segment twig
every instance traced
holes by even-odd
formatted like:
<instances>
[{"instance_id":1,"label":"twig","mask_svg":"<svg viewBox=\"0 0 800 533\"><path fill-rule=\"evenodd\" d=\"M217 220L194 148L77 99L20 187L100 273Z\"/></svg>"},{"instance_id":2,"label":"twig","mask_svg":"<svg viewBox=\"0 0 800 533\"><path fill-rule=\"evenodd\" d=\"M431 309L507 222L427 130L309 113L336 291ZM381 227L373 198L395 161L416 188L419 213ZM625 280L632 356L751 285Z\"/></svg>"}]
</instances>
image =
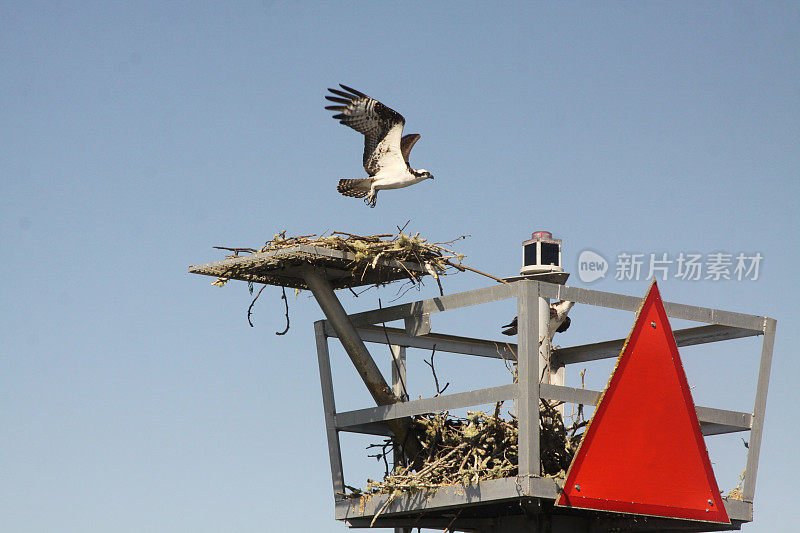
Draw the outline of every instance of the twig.
<instances>
[{"instance_id":1,"label":"twig","mask_svg":"<svg viewBox=\"0 0 800 533\"><path fill-rule=\"evenodd\" d=\"M436 351L436 344L434 344L432 348L432 352L430 362L424 359L423 360L431 369L435 382L435 386L438 393L434 396L438 396L446 390L450 383L448 382L441 390L439 387L439 383L437 375L435 370L434 363L434 358Z\"/></svg>"},{"instance_id":2,"label":"twig","mask_svg":"<svg viewBox=\"0 0 800 533\"><path fill-rule=\"evenodd\" d=\"M414 283L413 280L408 280L401 286L395 298L389 301L391 303L395 302L402 298L406 293L415 288L419 291L424 284L421 279L418 283ZM403 290L402 290L407 282L408 286Z\"/></svg>"},{"instance_id":3,"label":"twig","mask_svg":"<svg viewBox=\"0 0 800 533\"><path fill-rule=\"evenodd\" d=\"M369 526L372 527L378 518L383 512L394 500L400 493L399 489L392 492L392 493L387 500L374 516Z\"/></svg>"},{"instance_id":4,"label":"twig","mask_svg":"<svg viewBox=\"0 0 800 533\"><path fill-rule=\"evenodd\" d=\"M462 511L463 511L463 507L458 510L453 518L447 526L443 533L450 533L451 531L450 527L451 528L459 517Z\"/></svg>"},{"instance_id":5,"label":"twig","mask_svg":"<svg viewBox=\"0 0 800 533\"><path fill-rule=\"evenodd\" d=\"M389 467L387 457L388 452L386 448L393 446L393 439L389 439L382 444L372 444L367 446L367 449L379 447L383 451L374 455L368 455L368 457L373 457L378 460L383 459L385 466L385 475L388 476L389 474Z\"/></svg>"},{"instance_id":6,"label":"twig","mask_svg":"<svg viewBox=\"0 0 800 533\"><path fill-rule=\"evenodd\" d=\"M398 226L396 226L398 230L398 237L408 225L409 224L411 220L409 219L403 226L402 228Z\"/></svg>"},{"instance_id":7,"label":"twig","mask_svg":"<svg viewBox=\"0 0 800 533\"><path fill-rule=\"evenodd\" d=\"M494 280L504 284L508 284L508 281L502 279L487 273L471 267L461 264L456 264L446 259L445 263L461 271L465 270L469 270L476 273L490 278Z\"/></svg>"},{"instance_id":8,"label":"twig","mask_svg":"<svg viewBox=\"0 0 800 533\"><path fill-rule=\"evenodd\" d=\"M281 332L276 332L276 335L285 335L289 331L290 325L289 315L288 302L285 290L285 286L282 286L282 298L285 304L286 328Z\"/></svg>"},{"instance_id":9,"label":"twig","mask_svg":"<svg viewBox=\"0 0 800 533\"><path fill-rule=\"evenodd\" d=\"M500 349L499 345L495 344L496 350L497 352L503 360L506 367L512 376L513 382L517 382L517 373L515 368L517 357L516 353L514 352L509 343L504 343L508 349L512 354L514 356L514 360L509 360L505 355L504 351Z\"/></svg>"},{"instance_id":10,"label":"twig","mask_svg":"<svg viewBox=\"0 0 800 533\"><path fill-rule=\"evenodd\" d=\"M352 291L355 295L357 297L374 288L374 286L368 286L362 290L358 292L354 291Z\"/></svg>"},{"instance_id":11,"label":"twig","mask_svg":"<svg viewBox=\"0 0 800 533\"><path fill-rule=\"evenodd\" d=\"M349 237L366 240L374 240L385 237L390 237L394 234L380 234L374 235L367 237L340 231L333 231L332 234L335 235L345 235Z\"/></svg>"},{"instance_id":12,"label":"twig","mask_svg":"<svg viewBox=\"0 0 800 533\"><path fill-rule=\"evenodd\" d=\"M462 240L471 237L471 235L462 235L452 240L444 242L439 242L433 243L438 246L444 245L451 244L459 240Z\"/></svg>"},{"instance_id":13,"label":"twig","mask_svg":"<svg viewBox=\"0 0 800 533\"><path fill-rule=\"evenodd\" d=\"M250 253L255 253L258 251L252 248L235 248L220 246L215 246L212 248L228 251L234 252L237 257L239 253L245 252Z\"/></svg>"},{"instance_id":14,"label":"twig","mask_svg":"<svg viewBox=\"0 0 800 533\"><path fill-rule=\"evenodd\" d=\"M440 296L444 296L443 288L439 276L436 276L435 279L437 283L438 287L440 291Z\"/></svg>"},{"instance_id":15,"label":"twig","mask_svg":"<svg viewBox=\"0 0 800 533\"><path fill-rule=\"evenodd\" d=\"M397 262L403 268L409 276L409 280L410 279L415 282L419 282L419 281L413 273L404 265L403 261L397 261Z\"/></svg>"},{"instance_id":16,"label":"twig","mask_svg":"<svg viewBox=\"0 0 800 533\"><path fill-rule=\"evenodd\" d=\"M252 301L248 309L247 314L247 319L250 326L250 327L254 327L250 317L251 317L252 310L255 303L259 297L261 293L265 289L267 285L265 284L258 292L255 297Z\"/></svg>"},{"instance_id":17,"label":"twig","mask_svg":"<svg viewBox=\"0 0 800 533\"><path fill-rule=\"evenodd\" d=\"M353 493L360 494L363 492L362 490L352 486L345 484L343 488L348 489L352 491Z\"/></svg>"}]
</instances>

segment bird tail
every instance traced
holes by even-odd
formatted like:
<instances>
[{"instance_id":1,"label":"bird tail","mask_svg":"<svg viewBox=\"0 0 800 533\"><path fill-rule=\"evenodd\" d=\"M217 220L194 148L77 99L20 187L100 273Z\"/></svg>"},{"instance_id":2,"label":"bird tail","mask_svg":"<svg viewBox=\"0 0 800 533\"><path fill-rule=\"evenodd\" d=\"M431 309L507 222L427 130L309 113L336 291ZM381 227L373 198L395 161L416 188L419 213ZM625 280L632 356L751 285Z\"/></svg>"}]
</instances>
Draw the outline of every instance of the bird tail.
<instances>
[{"instance_id":1,"label":"bird tail","mask_svg":"<svg viewBox=\"0 0 800 533\"><path fill-rule=\"evenodd\" d=\"M337 189L342 195L351 197L362 198L366 196L370 192L372 179L368 178L364 178L362 179L340 179L338 183Z\"/></svg>"}]
</instances>

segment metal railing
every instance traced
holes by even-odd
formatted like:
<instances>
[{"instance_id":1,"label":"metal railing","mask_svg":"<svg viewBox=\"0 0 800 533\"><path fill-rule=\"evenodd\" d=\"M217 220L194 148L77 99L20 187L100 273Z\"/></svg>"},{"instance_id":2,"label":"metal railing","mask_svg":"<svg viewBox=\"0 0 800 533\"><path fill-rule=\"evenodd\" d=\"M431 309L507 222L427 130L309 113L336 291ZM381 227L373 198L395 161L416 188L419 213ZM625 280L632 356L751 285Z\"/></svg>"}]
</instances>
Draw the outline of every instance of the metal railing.
<instances>
[{"instance_id":1,"label":"metal railing","mask_svg":"<svg viewBox=\"0 0 800 533\"><path fill-rule=\"evenodd\" d=\"M381 527L404 523L401 516L444 508L488 504L522 498L534 502L538 499L555 499L560 489L558 480L539 476L539 398L597 406L601 392L564 386L565 365L619 356L625 338L550 350L548 342L540 349L540 334L547 326L550 299L566 300L581 304L636 312L641 302L641 298L535 281L524 280L506 284L348 315L348 319L364 342L391 345L397 355L407 347L426 349L482 357L516 360L518 383L342 412L336 410L327 339L338 335L328 319L314 323L335 504L335 517L357 527L382 510ZM518 420L518 477L480 482L468 487L443 487L433 492L409 494L389 500L389 495L375 495L365 501L346 499L339 436L339 432L391 435L386 423L423 414L511 400L515 401ZM763 335L760 364L752 413L697 406L697 413L704 436L749 430L750 436L741 500L725 499L726 508L734 526L751 521L776 322L771 318L665 302L666 313L671 318L700 322L706 325L673 331L678 347ZM419 334L418 325L429 320L427 315L516 297L519 327L517 344L436 333ZM549 361L552 379L539 383L542 361ZM376 327L376 324L406 319L406 329ZM442 520L431 515L430 521L416 522L420 527L433 527ZM480 529L480 520L475 520L475 528Z\"/></svg>"}]
</instances>

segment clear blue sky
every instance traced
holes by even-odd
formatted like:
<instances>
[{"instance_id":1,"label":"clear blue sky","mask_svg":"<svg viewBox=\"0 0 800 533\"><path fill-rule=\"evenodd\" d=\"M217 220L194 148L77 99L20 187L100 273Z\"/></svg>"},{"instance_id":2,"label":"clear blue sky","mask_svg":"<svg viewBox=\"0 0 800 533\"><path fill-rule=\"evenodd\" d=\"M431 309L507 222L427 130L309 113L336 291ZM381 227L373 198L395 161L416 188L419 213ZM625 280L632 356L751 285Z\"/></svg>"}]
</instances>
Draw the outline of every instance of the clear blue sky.
<instances>
[{"instance_id":1,"label":"clear blue sky","mask_svg":"<svg viewBox=\"0 0 800 533\"><path fill-rule=\"evenodd\" d=\"M268 288L256 306L251 329L244 316L250 298L242 282L218 289L206 278L186 274L186 266L223 257L212 245L258 246L278 231L304 235L329 229L377 234L403 225L441 242L467 233L473 237L458 244L469 265L503 276L518 272L521 242L534 230L548 229L563 239L566 269L575 272L579 252L591 248L613 263L620 253L760 253L764 257L757 281L668 280L659 283L664 299L778 318L776 347L752 532L787 531L800 517L791 500L797 484L798 319L797 280L800 191L800 8L796 2L505 3L330 3L52 2L9 2L0 5L0 248L5 269L0 291L0 530L12 532L98 532L345 531L334 521L312 326L322 313L306 295L290 300L292 328L285 337L280 289ZM422 132L411 162L434 172L436 180L382 194L376 210L335 192L337 178L362 176L360 135L338 125L323 108L325 88L341 82L366 92L406 115L408 132ZM750 410L759 340L743 340L682 352L698 404ZM626 335L633 317L625 313L607 318L576 307L572 329L555 341L565 346ZM513 317L513 305L434 319L434 329L498 338L497 326ZM721 489L732 489L745 460L739 436L709 438L709 447ZM466 360L441 355L439 374L457 390L502 383L504 369L467 370ZM348 439L345 460L352 485L379 473L358 439ZM368 399L336 350L341 407L367 406ZM644 295L648 280L616 281L613 264L604 280L584 284L574 274L569 284L634 295ZM342 301L352 312L387 304L398 291L392 286ZM444 279L448 293L484 286L492 282L468 273ZM414 393L431 394L432 381L417 352L412 363ZM589 385L603 387L610 366L589 366ZM431 284L404 296L402 302L437 294Z\"/></svg>"}]
</instances>

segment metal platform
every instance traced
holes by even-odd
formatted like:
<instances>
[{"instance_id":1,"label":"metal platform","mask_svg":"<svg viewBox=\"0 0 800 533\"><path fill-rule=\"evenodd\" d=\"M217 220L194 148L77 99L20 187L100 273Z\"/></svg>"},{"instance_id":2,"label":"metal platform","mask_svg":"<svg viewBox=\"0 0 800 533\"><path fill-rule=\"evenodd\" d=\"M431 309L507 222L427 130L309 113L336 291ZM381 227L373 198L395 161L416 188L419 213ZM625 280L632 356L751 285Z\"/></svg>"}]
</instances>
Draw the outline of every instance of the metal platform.
<instances>
[{"instance_id":1,"label":"metal platform","mask_svg":"<svg viewBox=\"0 0 800 533\"><path fill-rule=\"evenodd\" d=\"M413 275L417 278L427 275L427 271L417 263L403 261L389 260L378 261L373 269L370 262L357 261L355 255L345 251L307 245L298 245L290 247L234 257L214 262L189 266L189 273L302 289L309 289L305 276L310 267L325 278L334 289L351 288L368 285L380 285L399 280L408 280Z\"/></svg>"},{"instance_id":2,"label":"metal platform","mask_svg":"<svg viewBox=\"0 0 800 533\"><path fill-rule=\"evenodd\" d=\"M703 436L749 431L749 447L740 499L722 498L731 522L727 524L553 507L563 481L539 476L539 398L597 406L602 392L564 386L565 365L618 356L625 339L611 339L584 345L552 349L539 345L539 331L548 327L550 299L559 299L586 305L636 312L641 298L523 279L516 282L343 316L335 318L353 328L358 341L389 345L405 380L405 348L431 349L435 345L437 351L498 359L514 359L518 365L519 382L487 388L347 411L336 411L328 339L339 336L342 328L329 319L315 323L316 341L328 442L336 518L355 528L367 528L376 516L374 527L395 527L398 532L414 527L487 533L609 531L706 531L735 530L753 519L753 501L769 379L776 321L771 318L665 302L668 317L698 322L703 325L673 331L678 347L763 335L753 412L741 412L697 405L696 409ZM342 467L339 434L345 432L391 436L387 423L418 415L511 400L515 401L519 422L519 476L398 495L377 494L358 498L343 498L345 473ZM520 326L517 344L430 332L429 328L421 333L414 325L421 322L429 323L431 314L507 299L516 299ZM539 381L543 355L550 361L550 380ZM405 319L406 329L384 328L379 324Z\"/></svg>"}]
</instances>

